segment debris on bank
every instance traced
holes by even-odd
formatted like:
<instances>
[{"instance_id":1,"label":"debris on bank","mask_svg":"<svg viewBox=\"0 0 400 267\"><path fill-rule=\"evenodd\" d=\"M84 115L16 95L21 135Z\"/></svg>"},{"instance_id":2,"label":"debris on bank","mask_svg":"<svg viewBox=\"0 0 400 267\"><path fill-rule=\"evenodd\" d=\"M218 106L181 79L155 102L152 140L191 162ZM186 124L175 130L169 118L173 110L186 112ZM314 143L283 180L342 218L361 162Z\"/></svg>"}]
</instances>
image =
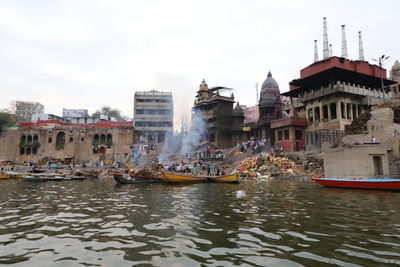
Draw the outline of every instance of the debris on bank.
<instances>
[{"instance_id":1,"label":"debris on bank","mask_svg":"<svg viewBox=\"0 0 400 267\"><path fill-rule=\"evenodd\" d=\"M279 177L304 176L303 169L301 166L297 165L294 161L289 159L285 157L278 156L271 154L263 154L256 156L247 158L242 161L238 163L238 170L242 179L270 179L275 177Z\"/></svg>"}]
</instances>

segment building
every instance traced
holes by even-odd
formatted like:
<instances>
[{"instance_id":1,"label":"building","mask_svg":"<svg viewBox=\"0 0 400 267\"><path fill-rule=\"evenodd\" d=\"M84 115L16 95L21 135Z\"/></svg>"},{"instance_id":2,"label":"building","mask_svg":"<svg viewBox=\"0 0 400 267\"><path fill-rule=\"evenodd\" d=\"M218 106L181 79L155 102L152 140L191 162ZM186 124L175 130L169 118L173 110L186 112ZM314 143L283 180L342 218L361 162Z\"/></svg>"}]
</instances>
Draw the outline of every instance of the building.
<instances>
[{"instance_id":1,"label":"building","mask_svg":"<svg viewBox=\"0 0 400 267\"><path fill-rule=\"evenodd\" d=\"M275 139L274 146L286 152L288 152L304 150L305 136L305 129L307 126L307 122L305 118L301 118L298 114L293 105L292 106L289 113L287 117L272 121L271 123L271 127L274 131L275 135Z\"/></svg>"},{"instance_id":2,"label":"building","mask_svg":"<svg viewBox=\"0 0 400 267\"><path fill-rule=\"evenodd\" d=\"M341 141L345 125L350 124L354 118L360 115L365 111L370 110L371 106L382 102L389 99L391 95L387 86L395 83L386 78L386 70L380 66L371 64L364 60L363 51L360 44L360 60L351 60L347 59L347 46L345 42L344 25L342 29L343 42L342 57L330 56L327 40L324 44L324 58L319 61L316 46L315 51L314 63L304 68L300 72L300 78L294 80L290 82L290 91L282 94L282 95L294 98L292 103L296 103L296 107L299 114L304 114L308 123L306 130L306 147L312 149L320 149L323 142L337 143ZM324 39L327 38L326 25L326 21L324 18Z\"/></svg>"},{"instance_id":3,"label":"building","mask_svg":"<svg viewBox=\"0 0 400 267\"><path fill-rule=\"evenodd\" d=\"M227 96L222 94L234 90L229 88L219 86L217 87L209 88L204 79L203 79L196 96L192 110L192 128L193 126L193 122L200 121L204 122L204 127L200 127L199 131L204 128L204 130L201 134L201 139L197 149L205 149L209 147L214 149L217 148L227 148L232 146L232 136L231 131L233 118L232 115L234 99L233 93Z\"/></svg>"},{"instance_id":4,"label":"building","mask_svg":"<svg viewBox=\"0 0 400 267\"><path fill-rule=\"evenodd\" d=\"M79 124L94 124L101 120L108 120L108 118L104 119L100 117L105 115L95 116L89 116L88 110L84 109L67 109L63 108L63 118L68 120L69 122Z\"/></svg>"},{"instance_id":5,"label":"building","mask_svg":"<svg viewBox=\"0 0 400 267\"><path fill-rule=\"evenodd\" d=\"M88 111L87 109L69 109L63 108L63 116L64 118L79 117L87 117L89 116Z\"/></svg>"},{"instance_id":6,"label":"building","mask_svg":"<svg viewBox=\"0 0 400 267\"><path fill-rule=\"evenodd\" d=\"M261 89L259 101L258 106L258 120L256 125L252 129L252 136L256 138L270 141L267 143L273 142L274 138L274 133L270 123L274 120L282 118L282 106L279 86L275 79L272 76L271 72L269 71L266 79L263 83Z\"/></svg>"},{"instance_id":7,"label":"building","mask_svg":"<svg viewBox=\"0 0 400 267\"><path fill-rule=\"evenodd\" d=\"M32 114L43 114L44 112L44 105L41 104L37 102L19 101L15 101L14 105L16 117L17 117L17 121L18 123L23 122L30 122Z\"/></svg>"},{"instance_id":8,"label":"building","mask_svg":"<svg viewBox=\"0 0 400 267\"><path fill-rule=\"evenodd\" d=\"M390 86L391 90L394 95L394 96L399 97L400 95L400 63L397 59L391 69L390 74L390 79L396 82L396 83Z\"/></svg>"},{"instance_id":9,"label":"building","mask_svg":"<svg viewBox=\"0 0 400 267\"><path fill-rule=\"evenodd\" d=\"M67 122L67 123L71 121L67 119L53 114L47 114L43 113L45 114L32 114L30 122L37 123L35 122L42 121L50 121L48 120L54 121Z\"/></svg>"},{"instance_id":10,"label":"building","mask_svg":"<svg viewBox=\"0 0 400 267\"><path fill-rule=\"evenodd\" d=\"M131 155L130 147L134 144L134 130L132 122L121 122L101 121L95 124L82 125L49 120L50 121L39 121L35 123L21 123L19 128L8 128L0 134L0 161L11 161L19 163L32 161L45 163L52 159L64 161L87 162L97 162L101 160L118 161L126 162Z\"/></svg>"},{"instance_id":11,"label":"building","mask_svg":"<svg viewBox=\"0 0 400 267\"><path fill-rule=\"evenodd\" d=\"M154 90L144 92L135 92L134 99L134 118L135 130L137 134L137 143L146 147L147 152L160 153L167 139L167 134L173 134L173 98L171 92L161 92Z\"/></svg>"}]
</instances>

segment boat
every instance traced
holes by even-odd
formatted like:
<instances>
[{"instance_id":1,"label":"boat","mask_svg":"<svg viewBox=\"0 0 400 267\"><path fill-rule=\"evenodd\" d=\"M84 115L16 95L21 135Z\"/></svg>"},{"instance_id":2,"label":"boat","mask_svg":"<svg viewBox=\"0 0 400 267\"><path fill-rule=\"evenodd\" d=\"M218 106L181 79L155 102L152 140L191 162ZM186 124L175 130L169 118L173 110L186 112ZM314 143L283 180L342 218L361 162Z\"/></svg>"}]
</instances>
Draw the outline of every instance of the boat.
<instances>
[{"instance_id":1,"label":"boat","mask_svg":"<svg viewBox=\"0 0 400 267\"><path fill-rule=\"evenodd\" d=\"M66 180L84 180L88 178L84 176L68 175L63 179Z\"/></svg>"},{"instance_id":2,"label":"boat","mask_svg":"<svg viewBox=\"0 0 400 267\"><path fill-rule=\"evenodd\" d=\"M232 174L225 175L219 176L214 176L208 177L208 181L212 182L225 183L239 183L240 179L239 173L234 173Z\"/></svg>"},{"instance_id":3,"label":"boat","mask_svg":"<svg viewBox=\"0 0 400 267\"><path fill-rule=\"evenodd\" d=\"M10 177L8 174L4 173L0 173L0 179L9 179Z\"/></svg>"},{"instance_id":4,"label":"boat","mask_svg":"<svg viewBox=\"0 0 400 267\"><path fill-rule=\"evenodd\" d=\"M353 188L354 189L368 189L389 190L400 190L400 179L383 178L377 179L355 178L350 179L338 178L311 178L311 180L317 183L327 187Z\"/></svg>"},{"instance_id":5,"label":"boat","mask_svg":"<svg viewBox=\"0 0 400 267\"><path fill-rule=\"evenodd\" d=\"M163 180L167 182L168 183L189 183L202 182L206 182L208 178L208 176L195 176L186 174L182 174L169 172L162 172Z\"/></svg>"},{"instance_id":6,"label":"boat","mask_svg":"<svg viewBox=\"0 0 400 267\"><path fill-rule=\"evenodd\" d=\"M43 177L48 181L60 181L65 180L65 177L63 176L49 176L47 177Z\"/></svg>"},{"instance_id":7,"label":"boat","mask_svg":"<svg viewBox=\"0 0 400 267\"><path fill-rule=\"evenodd\" d=\"M47 178L35 175L27 175L23 176L23 178L24 181L35 182L46 182L47 180Z\"/></svg>"},{"instance_id":8,"label":"boat","mask_svg":"<svg viewBox=\"0 0 400 267\"><path fill-rule=\"evenodd\" d=\"M144 176L132 175L120 173L111 173L116 181L121 184L127 184L146 183L159 183L164 181L160 178L158 178L151 176Z\"/></svg>"}]
</instances>

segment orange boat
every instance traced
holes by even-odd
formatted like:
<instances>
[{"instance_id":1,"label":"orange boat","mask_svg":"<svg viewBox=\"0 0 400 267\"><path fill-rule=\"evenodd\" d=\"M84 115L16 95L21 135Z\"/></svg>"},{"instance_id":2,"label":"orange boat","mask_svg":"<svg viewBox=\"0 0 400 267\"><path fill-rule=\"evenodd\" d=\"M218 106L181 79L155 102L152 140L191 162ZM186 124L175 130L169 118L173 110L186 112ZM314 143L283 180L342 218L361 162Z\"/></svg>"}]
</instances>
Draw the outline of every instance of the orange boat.
<instances>
[{"instance_id":1,"label":"orange boat","mask_svg":"<svg viewBox=\"0 0 400 267\"><path fill-rule=\"evenodd\" d=\"M164 181L168 183L188 183L201 182L205 182L209 181L211 182L234 183L238 183L239 181L239 174L237 173L227 175L219 176L210 176L212 177L204 176L196 176L185 174L174 173L168 172L164 172L162 173Z\"/></svg>"},{"instance_id":2,"label":"orange boat","mask_svg":"<svg viewBox=\"0 0 400 267\"><path fill-rule=\"evenodd\" d=\"M167 182L168 183L189 183L202 182L206 182L208 177L206 176L194 176L190 175L182 174L167 172L162 172L163 180Z\"/></svg>"}]
</instances>

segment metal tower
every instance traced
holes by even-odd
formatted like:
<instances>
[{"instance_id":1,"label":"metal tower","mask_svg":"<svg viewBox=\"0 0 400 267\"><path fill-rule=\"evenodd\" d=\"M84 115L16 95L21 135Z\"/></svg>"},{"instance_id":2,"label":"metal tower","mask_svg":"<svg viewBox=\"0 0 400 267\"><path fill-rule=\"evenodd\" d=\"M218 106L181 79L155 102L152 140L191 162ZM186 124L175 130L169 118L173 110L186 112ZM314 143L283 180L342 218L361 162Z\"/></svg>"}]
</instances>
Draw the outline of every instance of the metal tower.
<instances>
[{"instance_id":1,"label":"metal tower","mask_svg":"<svg viewBox=\"0 0 400 267\"><path fill-rule=\"evenodd\" d=\"M324 17L323 20L323 59L325 59L329 58L328 38L327 28L327 24L326 17Z\"/></svg>"}]
</instances>

